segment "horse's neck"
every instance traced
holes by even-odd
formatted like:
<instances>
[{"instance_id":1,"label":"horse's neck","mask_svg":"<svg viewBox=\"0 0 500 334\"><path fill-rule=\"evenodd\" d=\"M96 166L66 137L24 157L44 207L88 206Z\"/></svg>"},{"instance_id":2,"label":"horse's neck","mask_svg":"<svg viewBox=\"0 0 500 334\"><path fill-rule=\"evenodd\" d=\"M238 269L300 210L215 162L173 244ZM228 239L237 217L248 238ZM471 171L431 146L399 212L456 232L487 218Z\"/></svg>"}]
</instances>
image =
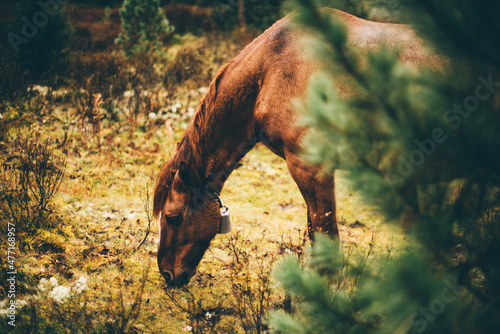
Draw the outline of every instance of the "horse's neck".
<instances>
[{"instance_id":1,"label":"horse's neck","mask_svg":"<svg viewBox=\"0 0 500 334\"><path fill-rule=\"evenodd\" d=\"M201 127L197 128L194 124L191 124L192 129L185 135L192 137L188 140L191 144L189 155L193 158L198 160L195 164L200 174L200 179L204 180L202 187L208 188L213 192L220 193L225 182L243 156L254 146L255 142L251 139L248 122L236 122L241 124L237 127L220 117L213 117L213 115L209 115L205 119ZM234 112L231 116L240 116L240 113Z\"/></svg>"},{"instance_id":2,"label":"horse's neck","mask_svg":"<svg viewBox=\"0 0 500 334\"><path fill-rule=\"evenodd\" d=\"M192 143L199 146L192 148L199 160L197 165L202 166L199 171L204 181L203 187L209 185L215 193L220 193L224 183L236 166L239 160L256 144L252 139L254 135L254 112L255 102L259 89L258 80L263 74L262 66L249 67L247 62L243 67L241 61L249 51L247 47L240 55L222 68L215 77L201 103L198 110L188 128L188 136L192 136Z\"/></svg>"}]
</instances>

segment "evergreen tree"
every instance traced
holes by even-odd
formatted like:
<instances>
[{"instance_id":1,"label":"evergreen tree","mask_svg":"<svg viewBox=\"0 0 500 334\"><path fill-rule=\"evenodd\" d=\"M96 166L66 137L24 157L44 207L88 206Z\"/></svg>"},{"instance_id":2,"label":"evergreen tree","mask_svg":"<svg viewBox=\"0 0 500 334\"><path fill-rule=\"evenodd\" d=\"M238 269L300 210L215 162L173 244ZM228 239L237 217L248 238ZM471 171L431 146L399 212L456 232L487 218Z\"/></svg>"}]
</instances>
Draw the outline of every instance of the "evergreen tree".
<instances>
[{"instance_id":1,"label":"evergreen tree","mask_svg":"<svg viewBox=\"0 0 500 334\"><path fill-rule=\"evenodd\" d=\"M343 26L322 15L311 0L300 0L297 22L313 29L315 55L320 59L335 64L312 79L303 107L308 110L303 121L314 129L306 140L307 158L331 170L339 168L347 171L351 186L362 194L367 202L377 205L388 221L400 222L402 213L411 213L411 222L406 232L414 250L396 258L378 274L371 268L363 267L351 272L342 268L358 263L347 259L343 262L334 259L332 247L320 237L314 246L309 265L303 268L294 260L286 258L275 274L287 291L301 300L293 316L278 312L273 314L271 322L276 329L293 333L496 333L500 324L500 216L499 204L500 180L500 46L496 32L500 31L500 3L491 0L454 2L433 0L410 1L397 20L411 23L424 40L432 42L435 53L444 56L434 69L424 66L417 69L403 66L398 60L398 54L383 47L366 53L350 52L345 47L346 34ZM338 97L335 78L347 77L357 95ZM348 290L331 272L346 272L342 279L352 283Z\"/></svg>"},{"instance_id":2,"label":"evergreen tree","mask_svg":"<svg viewBox=\"0 0 500 334\"><path fill-rule=\"evenodd\" d=\"M127 56L131 56L132 54L158 52L161 46L160 38L172 33L174 29L169 23L159 4L159 0L147 0L143 1L135 0L125 0L120 11L124 33L120 34L116 41L122 48Z\"/></svg>"}]
</instances>

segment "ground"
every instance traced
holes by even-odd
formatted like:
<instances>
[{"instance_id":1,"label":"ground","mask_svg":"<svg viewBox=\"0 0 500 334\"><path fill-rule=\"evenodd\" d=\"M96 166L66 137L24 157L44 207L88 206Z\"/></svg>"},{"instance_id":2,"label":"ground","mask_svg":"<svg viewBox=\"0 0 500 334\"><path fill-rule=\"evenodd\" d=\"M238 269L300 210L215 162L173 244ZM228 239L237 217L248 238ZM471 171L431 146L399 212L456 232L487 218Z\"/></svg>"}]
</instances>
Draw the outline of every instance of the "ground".
<instances>
[{"instance_id":1,"label":"ground","mask_svg":"<svg viewBox=\"0 0 500 334\"><path fill-rule=\"evenodd\" d=\"M161 165L172 153L176 142L183 134L185 123L180 121L175 124L173 133L164 126L157 126L146 132L136 131L131 142L127 132L112 135L112 139L104 140L99 154L94 142L81 140L89 136L83 132L75 135L68 159L67 171L55 201L62 222L57 233L49 234L48 244L61 246L62 252L32 250L27 252L20 261L37 281L44 278L56 277L60 285L70 286L82 276L87 279L87 288L79 297L86 301L85 307L92 313L99 313L102 309L116 306L121 294L130 305L134 305L134 294L140 289L142 276L147 273L140 312L132 328L135 332L174 333L183 328L188 331L198 313L223 314L221 310L235 308L227 297L235 293L234 283L243 278L236 277L231 263L242 261L234 259L238 252L248 257L249 263L243 261L237 270L258 276L242 279L250 284L259 283L259 273L268 273L272 264L281 254L303 249L306 224L306 207L297 187L287 171L285 162L261 145L257 145L241 162L241 166L232 173L221 195L224 204L230 208L233 230L230 235L217 235L199 267L199 272L190 285L191 300L200 302L198 307L190 306L183 290L167 296L165 284L158 271L156 263L158 228L156 221L148 221L146 203ZM371 244L377 257L386 257L392 252L401 250L405 244L398 226L383 223L372 207L364 206L362 198L351 192L343 177L345 172L336 172L336 191L341 240L347 253L368 251ZM232 328L237 332L242 330L237 321L229 315L216 328ZM278 305L281 299L279 292L272 292L270 304ZM175 298L188 309L183 316L175 302ZM144 244L136 250L147 233L149 223L150 230ZM54 122L54 128L44 130L57 132L58 126Z\"/></svg>"}]
</instances>

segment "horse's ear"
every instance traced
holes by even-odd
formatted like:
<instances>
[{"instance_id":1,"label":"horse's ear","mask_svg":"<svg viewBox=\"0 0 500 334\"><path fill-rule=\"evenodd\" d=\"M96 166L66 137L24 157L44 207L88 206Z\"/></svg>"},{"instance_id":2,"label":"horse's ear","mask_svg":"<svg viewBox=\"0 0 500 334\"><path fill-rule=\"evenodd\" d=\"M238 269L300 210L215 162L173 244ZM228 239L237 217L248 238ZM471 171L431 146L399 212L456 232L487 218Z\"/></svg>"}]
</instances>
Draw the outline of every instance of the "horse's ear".
<instances>
[{"instance_id":1,"label":"horse's ear","mask_svg":"<svg viewBox=\"0 0 500 334\"><path fill-rule=\"evenodd\" d=\"M173 182L173 186L177 191L181 191L183 192L188 190L196 185L195 179L196 175L192 167L185 162L181 162L178 169L175 174Z\"/></svg>"},{"instance_id":2,"label":"horse's ear","mask_svg":"<svg viewBox=\"0 0 500 334\"><path fill-rule=\"evenodd\" d=\"M187 163L186 164L183 160L180 164L179 170L178 171L178 175L182 181L186 186L189 186L190 184L191 174L191 170Z\"/></svg>"}]
</instances>

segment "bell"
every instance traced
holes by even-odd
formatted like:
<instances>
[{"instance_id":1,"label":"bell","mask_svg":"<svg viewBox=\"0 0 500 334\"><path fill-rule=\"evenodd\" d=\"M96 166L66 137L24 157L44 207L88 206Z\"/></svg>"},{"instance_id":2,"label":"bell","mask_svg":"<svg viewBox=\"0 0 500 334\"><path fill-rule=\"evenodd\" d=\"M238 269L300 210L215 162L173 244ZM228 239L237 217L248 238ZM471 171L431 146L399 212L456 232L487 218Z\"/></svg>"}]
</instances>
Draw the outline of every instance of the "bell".
<instances>
[{"instance_id":1,"label":"bell","mask_svg":"<svg viewBox=\"0 0 500 334\"><path fill-rule=\"evenodd\" d=\"M231 227L230 214L228 209L224 207L222 208L221 209L221 222L220 227L219 234L226 234L230 232L231 232Z\"/></svg>"}]
</instances>

